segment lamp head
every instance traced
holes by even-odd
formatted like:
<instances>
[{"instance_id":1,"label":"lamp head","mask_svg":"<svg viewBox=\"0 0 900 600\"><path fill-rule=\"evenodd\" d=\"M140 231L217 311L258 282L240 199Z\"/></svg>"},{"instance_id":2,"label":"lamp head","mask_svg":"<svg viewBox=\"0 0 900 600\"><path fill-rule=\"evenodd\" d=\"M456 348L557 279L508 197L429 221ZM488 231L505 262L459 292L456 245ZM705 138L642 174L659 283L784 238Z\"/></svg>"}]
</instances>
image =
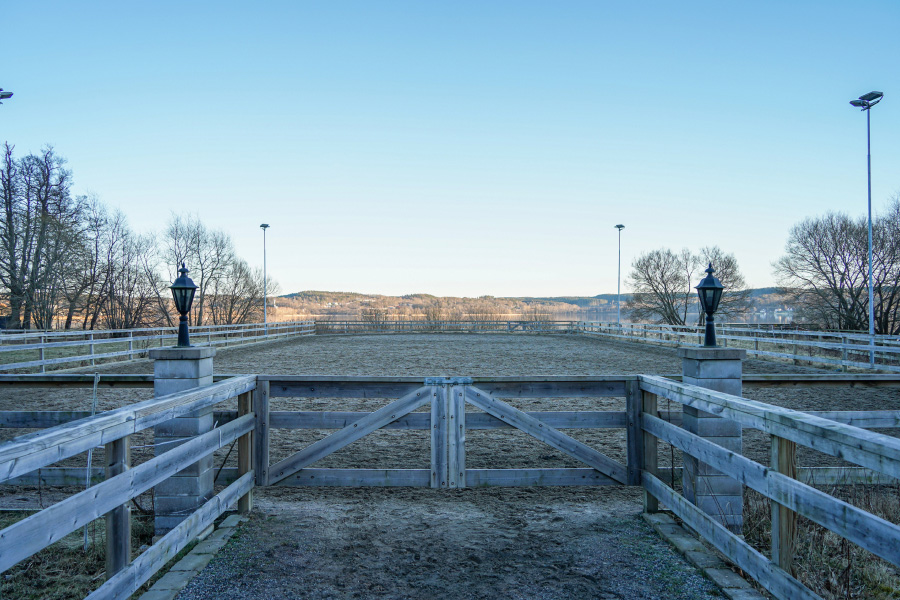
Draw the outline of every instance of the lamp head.
<instances>
[{"instance_id":1,"label":"lamp head","mask_svg":"<svg viewBox=\"0 0 900 600\"><path fill-rule=\"evenodd\" d=\"M190 311L197 287L191 279L187 276L188 270L183 262L182 266L179 270L180 275L170 287L176 307L177 311L183 316L187 315Z\"/></svg>"},{"instance_id":2,"label":"lamp head","mask_svg":"<svg viewBox=\"0 0 900 600\"><path fill-rule=\"evenodd\" d=\"M14 95L13 94L12 92L5 92L1 87L0 89L0 100L5 100L10 98Z\"/></svg>"},{"instance_id":3,"label":"lamp head","mask_svg":"<svg viewBox=\"0 0 900 600\"><path fill-rule=\"evenodd\" d=\"M710 262L708 269L706 270L707 276L696 286L701 306L704 312L710 315L716 312L722 296L724 288L719 279L713 276L714 270Z\"/></svg>"},{"instance_id":4,"label":"lamp head","mask_svg":"<svg viewBox=\"0 0 900 600\"><path fill-rule=\"evenodd\" d=\"M862 111L868 110L873 106L880 102L883 97L883 93L878 91L873 91L859 97L859 99L850 101L850 104L855 107L861 108Z\"/></svg>"},{"instance_id":5,"label":"lamp head","mask_svg":"<svg viewBox=\"0 0 900 600\"><path fill-rule=\"evenodd\" d=\"M614 227L621 231L625 226L622 224L618 224Z\"/></svg>"},{"instance_id":6,"label":"lamp head","mask_svg":"<svg viewBox=\"0 0 900 600\"><path fill-rule=\"evenodd\" d=\"M270 225L265 223L263 224L260 225L260 227L265 231L268 227L269 229Z\"/></svg>"}]
</instances>

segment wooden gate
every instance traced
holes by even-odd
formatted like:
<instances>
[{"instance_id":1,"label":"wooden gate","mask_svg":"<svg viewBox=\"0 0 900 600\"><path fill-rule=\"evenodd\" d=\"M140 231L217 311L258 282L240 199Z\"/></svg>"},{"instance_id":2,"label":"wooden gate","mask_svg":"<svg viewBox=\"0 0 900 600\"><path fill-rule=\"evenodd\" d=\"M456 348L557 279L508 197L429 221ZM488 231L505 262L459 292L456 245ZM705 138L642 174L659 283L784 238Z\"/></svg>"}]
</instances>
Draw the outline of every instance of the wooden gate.
<instances>
[{"instance_id":1,"label":"wooden gate","mask_svg":"<svg viewBox=\"0 0 900 600\"><path fill-rule=\"evenodd\" d=\"M259 385L257 463L257 485L320 486L417 486L439 488L459 488L479 486L565 485L640 485L639 398L637 377L434 378L288 377L260 376ZM466 467L466 430L512 428L522 431L585 465L577 468L470 469ZM431 452L430 469L364 469L316 468L311 465L380 429L430 430ZM400 397L373 412L305 411L269 411L269 396L317 398L363 398ZM552 411L526 412L512 406L502 398L574 398L625 397L626 411ZM272 466L268 464L268 430L278 428L301 429L338 429ZM600 428L626 428L627 464L622 464L561 431L565 429L595 429ZM430 413L413 411L430 405ZM465 412L468 404L482 412Z\"/></svg>"}]
</instances>

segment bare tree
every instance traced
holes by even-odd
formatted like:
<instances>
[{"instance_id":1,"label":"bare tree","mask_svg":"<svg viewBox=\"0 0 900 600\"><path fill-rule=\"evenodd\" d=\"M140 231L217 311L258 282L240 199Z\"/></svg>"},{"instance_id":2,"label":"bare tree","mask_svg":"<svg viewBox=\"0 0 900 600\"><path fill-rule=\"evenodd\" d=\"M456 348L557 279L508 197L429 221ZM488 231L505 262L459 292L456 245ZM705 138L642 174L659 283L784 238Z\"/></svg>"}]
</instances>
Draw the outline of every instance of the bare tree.
<instances>
[{"instance_id":1,"label":"bare tree","mask_svg":"<svg viewBox=\"0 0 900 600\"><path fill-rule=\"evenodd\" d=\"M251 269L245 260L235 258L222 275L216 279L212 286L208 305L212 319L215 324L228 324L245 323L263 319L264 289L273 294L278 294L278 285L270 276L264 288L262 269Z\"/></svg>"},{"instance_id":2,"label":"bare tree","mask_svg":"<svg viewBox=\"0 0 900 600\"><path fill-rule=\"evenodd\" d=\"M226 233L216 230L210 230L201 222L197 216L187 215L182 216L173 214L164 236L164 250L168 259L175 259L174 263L166 261L172 268L170 274L174 280L174 273L183 261L187 264L193 280L198 286L196 298L192 312L194 316L193 322L198 326L203 325L208 291L214 286L216 281L229 267L234 259L234 251L232 241Z\"/></svg>"},{"instance_id":3,"label":"bare tree","mask_svg":"<svg viewBox=\"0 0 900 600\"><path fill-rule=\"evenodd\" d=\"M28 155L18 160L13 157L13 147L6 143L4 148L0 173L0 201L2 208L0 219L0 279L9 305L10 315L7 322L14 327L49 326L55 313L62 274L61 263L68 257L77 241L78 222L81 216L81 203L70 195L71 172L65 168L65 160L47 146L38 154Z\"/></svg>"},{"instance_id":4,"label":"bare tree","mask_svg":"<svg viewBox=\"0 0 900 600\"><path fill-rule=\"evenodd\" d=\"M775 276L796 307L801 318L825 328L868 331L868 226L865 218L852 218L844 213L830 212L821 217L808 218L792 228L782 257L774 265ZM877 215L873 221L873 276L875 331L880 334L900 334L900 226L900 196L894 196L883 215Z\"/></svg>"},{"instance_id":5,"label":"bare tree","mask_svg":"<svg viewBox=\"0 0 900 600\"><path fill-rule=\"evenodd\" d=\"M719 247L704 247L698 255L685 248L678 253L665 248L647 252L634 260L627 284L632 290L632 296L626 303L626 309L633 319L676 325L686 325L691 320L690 315L697 313L697 322L701 323L704 316L700 312L694 287L701 279L700 274L708 263L712 263L718 277L726 289L719 311L720 315L733 317L749 310L749 291L733 255L724 253Z\"/></svg>"}]
</instances>

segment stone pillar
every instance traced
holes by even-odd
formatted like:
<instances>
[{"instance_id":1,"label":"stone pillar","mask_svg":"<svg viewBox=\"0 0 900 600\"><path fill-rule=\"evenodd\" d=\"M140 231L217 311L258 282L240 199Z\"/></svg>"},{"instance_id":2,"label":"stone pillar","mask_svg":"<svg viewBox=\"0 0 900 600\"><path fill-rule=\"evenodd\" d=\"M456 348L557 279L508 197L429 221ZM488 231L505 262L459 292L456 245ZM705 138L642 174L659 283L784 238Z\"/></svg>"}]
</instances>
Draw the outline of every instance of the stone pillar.
<instances>
[{"instance_id":1,"label":"stone pillar","mask_svg":"<svg viewBox=\"0 0 900 600\"><path fill-rule=\"evenodd\" d=\"M740 534L742 527L742 484L692 457L684 453L683 488L685 498L718 520L736 534ZM683 382L736 396L742 395L742 363L747 353L743 350L722 348L689 347L677 349L682 361ZM688 406L683 406L683 429L739 454L742 450L741 424Z\"/></svg>"},{"instance_id":2,"label":"stone pillar","mask_svg":"<svg viewBox=\"0 0 900 600\"><path fill-rule=\"evenodd\" d=\"M213 496L213 459L211 454L154 487L155 521L155 531L157 536L167 533ZM208 347L168 347L149 350L149 357L154 360L154 392L157 397L213 384L213 359L216 349ZM154 428L155 452L157 456L178 446L193 437L213 430L213 407L164 422Z\"/></svg>"}]
</instances>

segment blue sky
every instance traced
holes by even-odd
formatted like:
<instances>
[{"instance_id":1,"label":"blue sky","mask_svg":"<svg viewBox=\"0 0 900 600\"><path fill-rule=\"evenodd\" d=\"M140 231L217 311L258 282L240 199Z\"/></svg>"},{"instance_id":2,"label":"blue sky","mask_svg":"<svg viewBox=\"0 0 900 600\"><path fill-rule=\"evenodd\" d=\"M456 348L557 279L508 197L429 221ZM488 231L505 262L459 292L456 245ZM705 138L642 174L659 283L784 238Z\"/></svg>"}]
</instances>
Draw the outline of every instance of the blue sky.
<instances>
[{"instance_id":1,"label":"blue sky","mask_svg":"<svg viewBox=\"0 0 900 600\"><path fill-rule=\"evenodd\" d=\"M873 205L877 210L900 189L900 2L842 2L485 2L37 3L18 0L4 4L0 86L16 95L0 107L0 140L9 140L21 155L49 143L70 161L77 193L91 192L125 212L137 230L162 229L171 212L189 211L233 236L239 253L257 266L262 264L261 222L268 222L268 269L285 292L312 289L396 294L422 292L446 295L592 295L616 291L616 223L623 223L623 277L634 257L651 249L716 244L735 254L752 286L772 285L771 263L781 255L790 226L805 217L838 209L862 216L866 207L865 116L847 102L873 89L885 92L885 100L873 110Z\"/></svg>"}]
</instances>

